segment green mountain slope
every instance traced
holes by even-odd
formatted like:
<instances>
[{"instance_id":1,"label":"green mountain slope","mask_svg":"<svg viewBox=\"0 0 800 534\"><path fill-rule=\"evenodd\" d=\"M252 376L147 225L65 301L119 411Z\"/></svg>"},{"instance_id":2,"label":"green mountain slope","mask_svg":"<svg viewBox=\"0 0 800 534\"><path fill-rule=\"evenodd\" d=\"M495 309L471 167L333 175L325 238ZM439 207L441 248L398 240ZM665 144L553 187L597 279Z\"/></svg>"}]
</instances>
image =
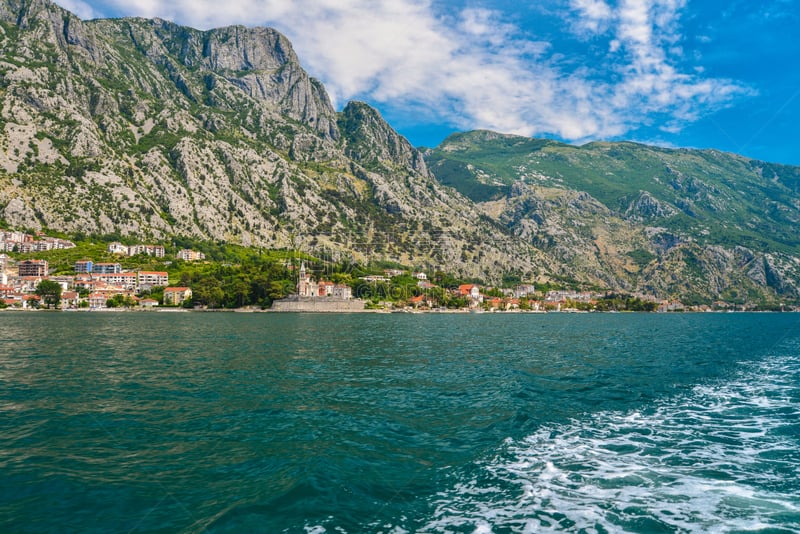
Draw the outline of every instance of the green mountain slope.
<instances>
[{"instance_id":1,"label":"green mountain slope","mask_svg":"<svg viewBox=\"0 0 800 534\"><path fill-rule=\"evenodd\" d=\"M698 293L707 298L734 293L749 294L765 284L784 294L797 276L797 258L800 254L800 168L765 163L711 150L666 149L633 143L592 143L581 146L482 131L452 135L435 149L426 152L426 162L436 177L483 206L514 232L540 248L553 251L560 262L574 265L569 255L575 255L609 281L617 277L617 284L681 295ZM598 262L586 262L587 257L599 254ZM602 251L612 239L613 251ZM632 264L619 261L621 257L632 259ZM574 274L585 277L585 269Z\"/></svg>"},{"instance_id":2,"label":"green mountain slope","mask_svg":"<svg viewBox=\"0 0 800 534\"><path fill-rule=\"evenodd\" d=\"M800 251L800 167L770 164L712 150L667 149L632 143L592 143L579 147L550 141L482 132L453 135L426 156L430 168L441 182L454 187L477 202L501 198L508 195L510 186L517 181L538 185L583 191L594 197L619 216L664 227L706 243L728 246L743 245L761 252L780 251L796 254Z\"/></svg>"}]
</instances>

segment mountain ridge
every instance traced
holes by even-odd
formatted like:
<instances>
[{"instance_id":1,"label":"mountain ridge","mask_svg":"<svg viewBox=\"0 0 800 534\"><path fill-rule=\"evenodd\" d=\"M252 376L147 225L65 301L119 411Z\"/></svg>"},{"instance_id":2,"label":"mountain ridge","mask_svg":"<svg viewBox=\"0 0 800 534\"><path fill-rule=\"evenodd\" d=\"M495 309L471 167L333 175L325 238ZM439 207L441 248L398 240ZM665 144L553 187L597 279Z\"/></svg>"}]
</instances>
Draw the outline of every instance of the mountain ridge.
<instances>
[{"instance_id":1,"label":"mountain ridge","mask_svg":"<svg viewBox=\"0 0 800 534\"><path fill-rule=\"evenodd\" d=\"M550 249L561 263L572 263L575 249L607 257L599 261L606 265L617 264L605 274L618 274L615 284L639 288L658 294L692 294L699 290L704 299L722 296L728 298L772 286L781 295L797 294L800 206L798 199L800 168L763 162L714 150L673 149L628 142L594 142L579 146L486 131L453 134L437 148L425 151L429 166L442 183L456 188L514 230L515 234L546 250ZM639 265L621 262L617 254L603 252L611 237L614 247ZM556 205L552 199L571 195L572 199ZM583 202L581 210L570 209Z\"/></svg>"},{"instance_id":2,"label":"mountain ridge","mask_svg":"<svg viewBox=\"0 0 800 534\"><path fill-rule=\"evenodd\" d=\"M101 19L85 22L46 0L1 3L2 10L0 147L0 215L8 225L34 229L45 226L67 232L115 233L158 239L178 235L270 247L330 248L366 261L379 256L424 265L445 265L470 276L492 276L513 268L529 269L538 252L512 239L491 221L482 220L469 201L452 190L441 187L427 170L421 155L371 108L355 102L336 114L322 85L304 72L288 40L273 29L234 27L201 31L154 19Z\"/></svg>"},{"instance_id":3,"label":"mountain ridge","mask_svg":"<svg viewBox=\"0 0 800 534\"><path fill-rule=\"evenodd\" d=\"M444 268L462 276L497 281L507 274L530 280L556 279L665 297L781 300L797 297L800 280L798 237L791 225L799 221L797 196L800 168L767 164L711 152L704 155L689 151L665 163L669 149L646 149L631 143L590 143L581 147L485 131L456 134L437 147L420 153L365 102L351 102L337 113L321 83L306 73L288 39L273 29L236 26L200 31L158 19L125 18L83 21L47 0L0 0L0 219L9 226L165 240L181 236L255 246L335 253L358 261L389 260L432 270ZM734 183L704 178L715 169L749 173L745 201ZM732 206L742 213L726 228L710 228ZM769 198L765 214L756 203Z\"/></svg>"}]
</instances>

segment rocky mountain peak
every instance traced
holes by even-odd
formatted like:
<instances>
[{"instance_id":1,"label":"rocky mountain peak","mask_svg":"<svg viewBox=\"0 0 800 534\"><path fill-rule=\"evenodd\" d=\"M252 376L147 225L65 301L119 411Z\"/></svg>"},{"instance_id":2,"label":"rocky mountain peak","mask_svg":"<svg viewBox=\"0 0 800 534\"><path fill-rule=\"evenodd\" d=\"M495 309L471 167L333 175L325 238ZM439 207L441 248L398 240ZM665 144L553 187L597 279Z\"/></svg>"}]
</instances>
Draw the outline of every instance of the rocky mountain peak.
<instances>
[{"instance_id":1,"label":"rocky mountain peak","mask_svg":"<svg viewBox=\"0 0 800 534\"><path fill-rule=\"evenodd\" d=\"M414 169L418 173L428 176L428 170L421 152L415 148L402 136L397 133L383 118L377 110L362 102L354 101L349 103L341 113L338 122L341 132L347 143L348 154L354 159L366 167L383 166L406 167Z\"/></svg>"},{"instance_id":2,"label":"rocky mountain peak","mask_svg":"<svg viewBox=\"0 0 800 534\"><path fill-rule=\"evenodd\" d=\"M64 52L69 47L80 49L82 54L90 58L96 59L96 49L93 37L79 18L48 0L0 0L0 21L26 31L24 38L33 39L41 43L48 43L54 47L54 51L58 54L59 61L64 61ZM52 62L53 57L41 57L49 61ZM31 46L31 50L37 47Z\"/></svg>"},{"instance_id":3,"label":"rocky mountain peak","mask_svg":"<svg viewBox=\"0 0 800 534\"><path fill-rule=\"evenodd\" d=\"M0 0L0 197L0 225L26 229L48 228L66 232L164 241L177 236L265 247L296 247L312 254L319 245L363 259L378 258L418 265L443 265L473 277L497 277L503 269L532 270L531 250L478 213L465 197L438 184L428 171L421 154L387 124L377 111L357 101L337 115L322 84L305 73L289 41L274 29L237 26L201 31L158 19L132 18L82 21L46 0Z\"/></svg>"}]
</instances>

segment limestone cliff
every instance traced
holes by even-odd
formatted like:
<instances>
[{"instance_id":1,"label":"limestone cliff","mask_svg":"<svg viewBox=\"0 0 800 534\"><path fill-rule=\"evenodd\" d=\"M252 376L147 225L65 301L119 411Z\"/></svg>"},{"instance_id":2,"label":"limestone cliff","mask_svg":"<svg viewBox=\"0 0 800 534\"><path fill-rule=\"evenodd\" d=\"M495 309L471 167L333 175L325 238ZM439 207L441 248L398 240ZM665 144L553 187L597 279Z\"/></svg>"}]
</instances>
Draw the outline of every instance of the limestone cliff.
<instances>
[{"instance_id":1,"label":"limestone cliff","mask_svg":"<svg viewBox=\"0 0 800 534\"><path fill-rule=\"evenodd\" d=\"M0 218L9 226L34 229L46 227L68 232L127 235L161 240L177 235L271 247L297 246L311 252L322 247L366 259L388 259L432 267L443 266L470 276L495 277L505 270L532 270L536 252L492 222L482 218L468 199L438 183L427 170L422 155L386 124L376 111L361 103L352 103L337 115L323 86L304 71L288 40L273 29L236 27L199 31L161 20L133 19L83 21L46 0L1 1L0 13Z\"/></svg>"}]
</instances>

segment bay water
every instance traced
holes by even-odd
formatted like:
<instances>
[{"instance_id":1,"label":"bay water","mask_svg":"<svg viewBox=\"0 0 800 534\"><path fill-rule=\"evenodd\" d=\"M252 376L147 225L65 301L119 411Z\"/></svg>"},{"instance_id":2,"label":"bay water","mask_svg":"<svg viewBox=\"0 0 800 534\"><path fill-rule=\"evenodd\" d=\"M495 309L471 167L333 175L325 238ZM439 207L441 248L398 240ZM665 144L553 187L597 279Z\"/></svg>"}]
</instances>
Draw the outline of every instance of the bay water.
<instances>
[{"instance_id":1,"label":"bay water","mask_svg":"<svg viewBox=\"0 0 800 534\"><path fill-rule=\"evenodd\" d=\"M363 314L0 312L0 532L124 532L481 533L530 532L800 532L800 314Z\"/></svg>"}]
</instances>

